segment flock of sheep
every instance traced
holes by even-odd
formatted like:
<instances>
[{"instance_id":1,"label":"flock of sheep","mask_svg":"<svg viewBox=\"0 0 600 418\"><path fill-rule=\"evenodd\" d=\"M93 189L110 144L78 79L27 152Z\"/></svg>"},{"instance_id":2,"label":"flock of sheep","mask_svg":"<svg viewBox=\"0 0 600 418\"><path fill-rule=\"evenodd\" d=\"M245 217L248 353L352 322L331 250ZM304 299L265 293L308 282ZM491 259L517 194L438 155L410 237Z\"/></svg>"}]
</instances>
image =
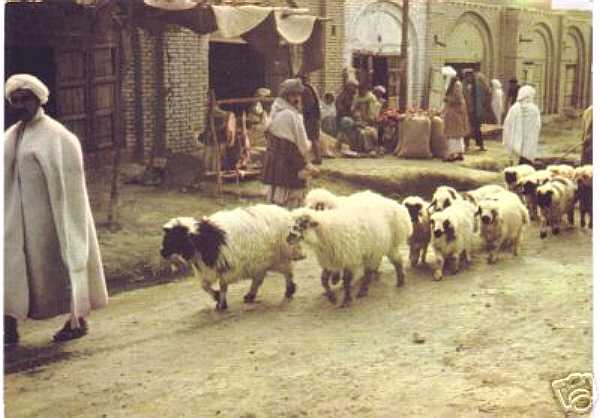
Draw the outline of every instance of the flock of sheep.
<instances>
[{"instance_id":1,"label":"flock of sheep","mask_svg":"<svg viewBox=\"0 0 600 418\"><path fill-rule=\"evenodd\" d=\"M433 278L441 281L445 271L458 272L462 263L471 263L472 252L482 249L488 253L488 263L496 263L501 250L509 250L517 257L524 226L533 220L540 223L540 238L547 238L549 230L558 235L565 220L573 227L575 207L579 205L581 226L592 226L592 165L575 168L567 165L554 165L538 171L528 165L517 165L504 170L505 186L489 185L462 193L451 187L440 185L429 202L418 196L411 196L399 202L370 191L364 191L348 196L338 196L325 189L313 189L307 195L304 207L291 211L277 206L264 204L220 212L198 220L191 218L174 218L165 225L161 254L164 258L186 262L201 281L203 288L215 299L217 311L227 309L227 285L246 279L252 279L251 288L244 298L245 303L253 303L267 272L280 272L286 279L285 298L292 298L297 288L293 280L293 262L299 258L299 244L311 249L322 269L321 281L330 302L337 303L336 296L331 287L341 280L344 288L343 307L352 302L351 285L354 278L361 277L360 288L356 297L367 296L370 281L375 278L384 256L395 266L397 287L403 286L405 276L402 252L408 245L412 267L426 263L428 248L432 247L434 253ZM218 284L220 290L213 290L213 284Z\"/></svg>"}]
</instances>

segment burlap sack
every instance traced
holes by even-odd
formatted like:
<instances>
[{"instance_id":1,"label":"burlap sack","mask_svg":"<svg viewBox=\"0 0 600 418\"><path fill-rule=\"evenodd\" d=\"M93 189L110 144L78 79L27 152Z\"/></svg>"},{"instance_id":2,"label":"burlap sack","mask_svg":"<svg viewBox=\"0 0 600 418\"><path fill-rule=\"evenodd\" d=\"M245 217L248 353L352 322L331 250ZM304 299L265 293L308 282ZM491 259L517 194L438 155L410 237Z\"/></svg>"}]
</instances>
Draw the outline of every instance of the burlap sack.
<instances>
[{"instance_id":1,"label":"burlap sack","mask_svg":"<svg viewBox=\"0 0 600 418\"><path fill-rule=\"evenodd\" d=\"M431 135L430 142L431 152L434 158L438 158L443 159L448 156L448 144L447 139L444 135L444 123L442 118L438 116L431 117Z\"/></svg>"},{"instance_id":2,"label":"burlap sack","mask_svg":"<svg viewBox=\"0 0 600 418\"><path fill-rule=\"evenodd\" d=\"M415 115L413 116L407 116L403 124L402 131L402 140L400 150L398 156L402 158L427 159L432 158L432 155L430 147L431 131L431 119L425 115Z\"/></svg>"}]
</instances>

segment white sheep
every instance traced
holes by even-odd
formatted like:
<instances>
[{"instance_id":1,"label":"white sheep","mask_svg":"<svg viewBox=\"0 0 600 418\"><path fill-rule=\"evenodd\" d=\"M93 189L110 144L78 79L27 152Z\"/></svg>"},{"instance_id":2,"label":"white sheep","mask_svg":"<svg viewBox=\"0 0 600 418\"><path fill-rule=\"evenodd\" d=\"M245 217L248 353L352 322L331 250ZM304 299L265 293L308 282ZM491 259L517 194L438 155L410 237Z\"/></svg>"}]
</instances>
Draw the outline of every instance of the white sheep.
<instances>
[{"instance_id":1,"label":"white sheep","mask_svg":"<svg viewBox=\"0 0 600 418\"><path fill-rule=\"evenodd\" d=\"M418 196L409 196L403 200L402 204L406 207L410 215L413 227L413 232L410 236L408 242L410 249L410 260L413 267L417 266L420 258L422 264L425 265L428 248L431 240L431 230L429 222L429 214L427 210L429 203Z\"/></svg>"},{"instance_id":2,"label":"white sheep","mask_svg":"<svg viewBox=\"0 0 600 418\"><path fill-rule=\"evenodd\" d=\"M463 193L463 197L471 201L475 204L478 204L480 201L491 198L494 198L497 194L506 192L507 190L504 186L498 185L493 184L491 185L486 185L470 191Z\"/></svg>"},{"instance_id":3,"label":"white sheep","mask_svg":"<svg viewBox=\"0 0 600 418\"><path fill-rule=\"evenodd\" d=\"M393 200L380 197L377 204L343 206L337 209L326 211L317 211L306 208L297 209L292 213L293 223L288 236L288 243L293 244L303 241L313 250L320 265L326 272L343 271L344 298L341 306L348 306L351 302L351 280L363 272L363 279L357 297L367 296L370 281L381 264L382 259L385 255L395 267L398 287L404 286L403 262L400 248L412 233L412 226L407 209ZM328 277L322 277L322 282L329 300L333 303L337 302L335 296L329 285Z\"/></svg>"},{"instance_id":4,"label":"white sheep","mask_svg":"<svg viewBox=\"0 0 600 418\"><path fill-rule=\"evenodd\" d=\"M253 303L267 272L272 271L282 273L286 280L285 298L291 299L297 288L293 280L292 260L293 252L286 239L291 221L291 213L280 207L273 205L258 205L226 211L221 211L197 221L192 218L173 218L164 227L163 247L161 253L164 258L183 257L189 264L197 277L201 280L203 289L217 301L216 310L227 310L227 301L226 296L228 285L246 279L252 279L251 289L244 297L245 303ZM219 283L220 291L212 290L213 283Z\"/></svg>"},{"instance_id":5,"label":"white sheep","mask_svg":"<svg viewBox=\"0 0 600 418\"><path fill-rule=\"evenodd\" d=\"M585 165L575 169L575 181L578 187L577 195L577 199L579 203L580 219L580 225L582 228L586 226L586 214L589 218L588 226L591 230L593 227L593 165Z\"/></svg>"},{"instance_id":6,"label":"white sheep","mask_svg":"<svg viewBox=\"0 0 600 418\"><path fill-rule=\"evenodd\" d=\"M537 200L536 194L537 188L552 179L552 174L546 170L539 170L531 174L523 177L518 181L516 189L517 192L522 198L527 207L530 214L530 219L535 221L539 219Z\"/></svg>"},{"instance_id":7,"label":"white sheep","mask_svg":"<svg viewBox=\"0 0 600 418\"><path fill-rule=\"evenodd\" d=\"M569 224L574 226L574 213L577 196L577 187L574 182L569 179L561 177L556 177L537 188L537 201L542 214L542 222L540 230L540 236L542 239L547 237L549 228L552 228L552 232L555 236L560 233L560 228L564 215L567 215Z\"/></svg>"},{"instance_id":8,"label":"white sheep","mask_svg":"<svg viewBox=\"0 0 600 418\"><path fill-rule=\"evenodd\" d=\"M455 188L448 186L441 186L436 189L433 195L431 203L428 209L430 214L434 212L441 211L446 208L450 206L455 201L463 200L463 198L458 192Z\"/></svg>"},{"instance_id":9,"label":"white sheep","mask_svg":"<svg viewBox=\"0 0 600 418\"><path fill-rule=\"evenodd\" d=\"M520 179L534 173L536 171L534 167L530 165L526 164L517 165L505 168L503 171L506 187L510 191L516 192L517 186Z\"/></svg>"},{"instance_id":10,"label":"white sheep","mask_svg":"<svg viewBox=\"0 0 600 418\"><path fill-rule=\"evenodd\" d=\"M455 201L453 204L442 211L433 213L430 221L432 233L432 241L436 259L434 274L433 276L435 280L441 280L443 277L443 271L446 266L450 265L452 273L457 273L459 268L460 258L464 257L465 262L470 263L471 259L471 252L475 241L474 226L474 220L475 214L473 206L463 201Z\"/></svg>"},{"instance_id":11,"label":"white sheep","mask_svg":"<svg viewBox=\"0 0 600 418\"><path fill-rule=\"evenodd\" d=\"M546 170L550 172L553 177L563 177L571 180L575 180L575 168L569 165L565 164L561 164L557 165L547 165Z\"/></svg>"},{"instance_id":12,"label":"white sheep","mask_svg":"<svg viewBox=\"0 0 600 418\"><path fill-rule=\"evenodd\" d=\"M499 193L493 198L481 201L478 213L481 219L481 236L488 252L488 263L493 263L498 260L499 250L507 248L512 248L514 256L518 256L523 227L529 223L529 214L527 209L523 204L517 195L506 190L504 193Z\"/></svg>"}]
</instances>

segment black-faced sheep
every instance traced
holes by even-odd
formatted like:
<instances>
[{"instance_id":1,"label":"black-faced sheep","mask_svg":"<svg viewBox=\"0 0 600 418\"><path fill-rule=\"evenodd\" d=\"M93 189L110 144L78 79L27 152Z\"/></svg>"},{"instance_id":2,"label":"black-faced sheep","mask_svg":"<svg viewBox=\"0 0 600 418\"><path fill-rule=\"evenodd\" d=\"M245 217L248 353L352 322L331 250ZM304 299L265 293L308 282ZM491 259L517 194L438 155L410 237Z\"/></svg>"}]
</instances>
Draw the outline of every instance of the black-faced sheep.
<instances>
[{"instance_id":1,"label":"black-faced sheep","mask_svg":"<svg viewBox=\"0 0 600 418\"><path fill-rule=\"evenodd\" d=\"M337 209L326 211L316 211L307 208L297 209L291 214L294 220L288 236L288 243L294 244L302 241L312 249L321 267L327 272L343 271L344 298L341 306L347 306L352 302L351 289L351 281L363 271L363 279L357 297L365 296L368 292L369 283L386 255L395 268L398 288L404 284L403 260L400 249L412 232L412 226L407 209L393 200L380 197L377 210L371 205L362 206L358 205L343 206ZM332 303L337 300L329 286L328 280L322 280L326 293Z\"/></svg>"},{"instance_id":2,"label":"black-faced sheep","mask_svg":"<svg viewBox=\"0 0 600 418\"><path fill-rule=\"evenodd\" d=\"M413 267L417 266L420 258L422 264L425 265L428 248L431 240L431 230L429 222L429 214L427 210L429 203L418 196L409 196L403 200L402 204L406 207L410 215L413 227L413 232L410 236L408 242L410 249L410 260Z\"/></svg>"},{"instance_id":3,"label":"black-faced sheep","mask_svg":"<svg viewBox=\"0 0 600 418\"><path fill-rule=\"evenodd\" d=\"M540 208L542 215L542 222L540 230L540 238L546 238L548 234L548 229L552 227L552 232L555 236L560 233L560 228L564 215L567 215L569 224L574 226L574 215L577 193L577 187L574 182L568 179L560 177L556 177L537 188L537 202Z\"/></svg>"},{"instance_id":4,"label":"black-faced sheep","mask_svg":"<svg viewBox=\"0 0 600 418\"><path fill-rule=\"evenodd\" d=\"M181 257L190 265L196 275L201 281L203 289L215 299L217 311L228 309L226 296L228 285L246 279L252 279L251 289L244 297L245 303L252 303L268 271L281 272L286 280L285 298L291 298L295 292L296 286L293 280L292 260L293 251L286 241L292 215L286 209L273 205L258 205L250 207L218 212L199 221L192 218L173 218L164 227L164 236L161 254L164 258ZM219 283L220 291L212 290L213 283Z\"/></svg>"},{"instance_id":5,"label":"black-faced sheep","mask_svg":"<svg viewBox=\"0 0 600 418\"><path fill-rule=\"evenodd\" d=\"M593 169L592 165L586 165L575 169L575 180L577 183L578 188L577 195L577 199L579 203L580 219L580 225L582 228L586 226L586 214L589 218L588 226L591 230L593 227Z\"/></svg>"},{"instance_id":6,"label":"black-faced sheep","mask_svg":"<svg viewBox=\"0 0 600 418\"><path fill-rule=\"evenodd\" d=\"M463 198L455 188L447 186L441 186L436 189L433 195L431 203L428 209L429 213L441 211L447 208L453 204L453 202L463 200Z\"/></svg>"},{"instance_id":7,"label":"black-faced sheep","mask_svg":"<svg viewBox=\"0 0 600 418\"><path fill-rule=\"evenodd\" d=\"M505 168L503 171L505 183L508 190L514 192L516 191L519 180L535 172L535 168L530 165L526 164L522 164Z\"/></svg>"},{"instance_id":8,"label":"black-faced sheep","mask_svg":"<svg viewBox=\"0 0 600 418\"><path fill-rule=\"evenodd\" d=\"M434 280L441 280L443 277L443 271L446 266L450 266L452 272L457 273L459 269L459 265L461 257L469 264L471 260L471 252L475 242L474 224L475 211L473 206L463 201L455 201L453 204L442 211L433 213L430 221L432 233L432 243L436 258L436 263L434 273Z\"/></svg>"},{"instance_id":9,"label":"black-faced sheep","mask_svg":"<svg viewBox=\"0 0 600 418\"><path fill-rule=\"evenodd\" d=\"M517 195L508 191L504 191L506 192L497 194L495 198L483 200L481 201L478 213L481 219L481 236L488 252L488 263L495 263L498 259L499 251L502 249L512 248L514 256L518 256L523 227L529 223L529 214L527 209L523 204Z\"/></svg>"},{"instance_id":10,"label":"black-faced sheep","mask_svg":"<svg viewBox=\"0 0 600 418\"><path fill-rule=\"evenodd\" d=\"M529 212L531 220L536 221L539 219L537 200L537 188L547 182L552 178L552 174L546 170L539 170L520 179L517 184L516 191L522 198Z\"/></svg>"}]
</instances>

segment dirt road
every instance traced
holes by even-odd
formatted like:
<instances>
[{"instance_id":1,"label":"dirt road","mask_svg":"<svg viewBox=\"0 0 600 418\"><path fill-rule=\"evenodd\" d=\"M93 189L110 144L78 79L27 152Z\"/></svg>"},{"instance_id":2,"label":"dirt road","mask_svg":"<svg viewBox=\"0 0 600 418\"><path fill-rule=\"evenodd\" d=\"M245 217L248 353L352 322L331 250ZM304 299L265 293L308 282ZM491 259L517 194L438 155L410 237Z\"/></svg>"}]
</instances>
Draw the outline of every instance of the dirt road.
<instances>
[{"instance_id":1,"label":"dirt road","mask_svg":"<svg viewBox=\"0 0 600 418\"><path fill-rule=\"evenodd\" d=\"M22 328L22 346L9 354L5 388L7 417L40 418L77 417L408 417L564 417L550 390L550 381L574 371L590 371L592 362L592 267L591 232L577 229L542 242L531 226L521 258L506 255L497 266L489 267L481 253L467 271L434 283L428 271L408 269L406 288L396 290L392 266L385 264L380 279L373 283L368 298L356 300L350 309L335 309L322 295L316 263L311 257L297 265L298 294L291 303L282 302L284 280L274 276L266 281L259 295L261 303L251 306L241 304L248 282L230 287L229 310L225 315L214 311L212 303L193 279L120 294L112 298L110 307L93 315L89 337L60 346L50 343L51 334L61 325L61 319L26 323ZM426 340L421 345L413 341L415 331Z\"/></svg>"}]
</instances>

